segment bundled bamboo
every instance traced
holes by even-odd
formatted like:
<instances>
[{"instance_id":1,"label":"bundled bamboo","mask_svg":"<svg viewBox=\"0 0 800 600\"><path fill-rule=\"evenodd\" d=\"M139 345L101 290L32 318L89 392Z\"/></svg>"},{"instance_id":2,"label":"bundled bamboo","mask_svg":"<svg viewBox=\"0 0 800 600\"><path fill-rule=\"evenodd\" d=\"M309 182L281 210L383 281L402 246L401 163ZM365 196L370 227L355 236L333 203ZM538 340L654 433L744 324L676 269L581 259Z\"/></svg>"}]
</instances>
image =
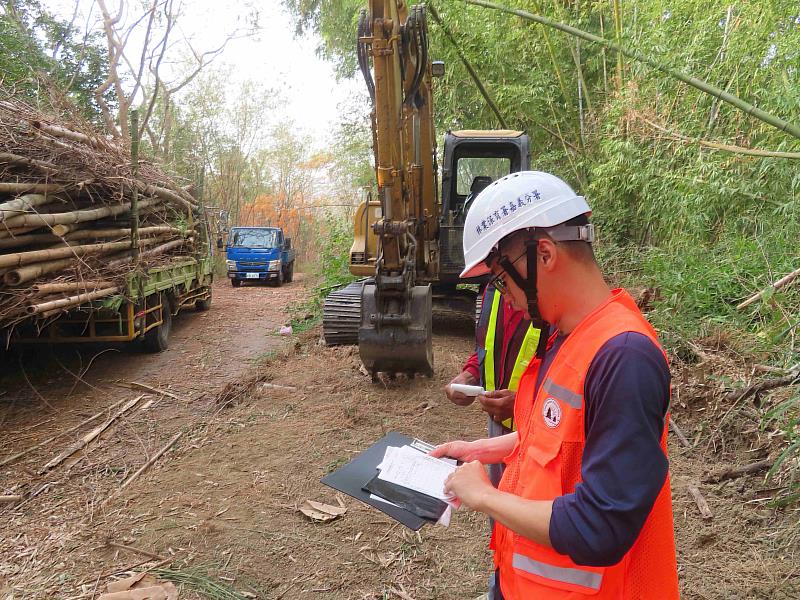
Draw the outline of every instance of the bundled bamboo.
<instances>
[{"instance_id":1,"label":"bundled bamboo","mask_svg":"<svg viewBox=\"0 0 800 600\"><path fill-rule=\"evenodd\" d=\"M131 207L130 203L120 204L121 205L85 210L80 210L50 214L33 214L19 215L4 222L9 227L33 227L50 226L62 224L75 224L90 221L94 221L105 217L114 216L129 212ZM139 206L144 208L158 203L159 199L150 199L139 202Z\"/></svg>"},{"instance_id":2,"label":"bundled bamboo","mask_svg":"<svg viewBox=\"0 0 800 600\"><path fill-rule=\"evenodd\" d=\"M0 331L28 318L45 319L105 297L128 293L129 276L134 269L141 272L185 256L195 250L191 225L198 217L198 204L185 188L153 164L142 160L134 170L128 147L97 132L86 123L60 121L19 102L0 101ZM138 237L137 253L133 251L134 227ZM138 195L137 209L133 211L133 195ZM189 223L189 229L177 225Z\"/></svg>"},{"instance_id":3,"label":"bundled bamboo","mask_svg":"<svg viewBox=\"0 0 800 600\"><path fill-rule=\"evenodd\" d=\"M130 238L131 228L97 229L83 229L61 234L57 231L59 227L71 227L69 226L55 226L52 233L21 235L12 238L0 239L0 250L42 244L57 244L57 243L91 239L112 238L110 239ZM181 230L171 226L154 226L139 228L139 237L144 237L161 234L181 234Z\"/></svg>"}]
</instances>

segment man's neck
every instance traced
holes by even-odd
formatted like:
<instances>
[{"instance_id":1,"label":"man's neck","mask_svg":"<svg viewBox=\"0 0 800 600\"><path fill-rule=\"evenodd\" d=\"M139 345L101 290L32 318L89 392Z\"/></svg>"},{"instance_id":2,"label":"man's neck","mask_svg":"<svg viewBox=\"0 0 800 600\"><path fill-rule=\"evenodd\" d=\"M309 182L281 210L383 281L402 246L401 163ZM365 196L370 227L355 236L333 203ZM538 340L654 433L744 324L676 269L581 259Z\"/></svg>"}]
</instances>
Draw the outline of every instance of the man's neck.
<instances>
[{"instance_id":1,"label":"man's neck","mask_svg":"<svg viewBox=\"0 0 800 600\"><path fill-rule=\"evenodd\" d=\"M568 279L572 280L563 288L571 291L563 296L563 309L560 317L555 324L560 332L565 335L571 333L584 319L601 305L608 300L611 295L611 290L597 268L587 268L579 271Z\"/></svg>"}]
</instances>

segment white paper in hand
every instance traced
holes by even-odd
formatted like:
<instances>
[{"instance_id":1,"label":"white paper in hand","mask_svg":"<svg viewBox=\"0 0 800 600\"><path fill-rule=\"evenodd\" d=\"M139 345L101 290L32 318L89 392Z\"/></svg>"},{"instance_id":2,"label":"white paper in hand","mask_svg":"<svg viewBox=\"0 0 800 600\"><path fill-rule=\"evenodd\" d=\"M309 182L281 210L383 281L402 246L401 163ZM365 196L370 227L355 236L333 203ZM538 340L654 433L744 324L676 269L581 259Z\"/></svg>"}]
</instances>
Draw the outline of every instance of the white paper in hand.
<instances>
[{"instance_id":1,"label":"white paper in hand","mask_svg":"<svg viewBox=\"0 0 800 600\"><path fill-rule=\"evenodd\" d=\"M477 396L485 393L484 388L480 386L461 384L451 383L450 386L453 391L462 393L466 396Z\"/></svg>"},{"instance_id":2,"label":"white paper in hand","mask_svg":"<svg viewBox=\"0 0 800 600\"><path fill-rule=\"evenodd\" d=\"M448 502L451 498L444 491L444 483L446 479L455 469L455 465L430 456L407 446L397 448L388 448L382 462L379 466L378 478Z\"/></svg>"}]
</instances>

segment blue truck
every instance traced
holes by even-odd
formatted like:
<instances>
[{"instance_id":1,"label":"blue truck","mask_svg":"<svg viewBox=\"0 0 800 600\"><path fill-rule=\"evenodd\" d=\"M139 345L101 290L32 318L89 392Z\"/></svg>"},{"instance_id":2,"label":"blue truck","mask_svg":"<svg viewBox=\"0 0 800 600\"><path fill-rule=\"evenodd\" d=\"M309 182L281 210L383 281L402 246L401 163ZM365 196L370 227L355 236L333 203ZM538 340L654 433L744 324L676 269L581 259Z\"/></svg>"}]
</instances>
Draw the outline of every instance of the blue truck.
<instances>
[{"instance_id":1,"label":"blue truck","mask_svg":"<svg viewBox=\"0 0 800 600\"><path fill-rule=\"evenodd\" d=\"M233 287L238 287L245 281L273 282L277 287L293 279L295 252L291 245L291 238L285 237L282 228L272 227L234 227L229 231L226 253L227 274Z\"/></svg>"}]
</instances>

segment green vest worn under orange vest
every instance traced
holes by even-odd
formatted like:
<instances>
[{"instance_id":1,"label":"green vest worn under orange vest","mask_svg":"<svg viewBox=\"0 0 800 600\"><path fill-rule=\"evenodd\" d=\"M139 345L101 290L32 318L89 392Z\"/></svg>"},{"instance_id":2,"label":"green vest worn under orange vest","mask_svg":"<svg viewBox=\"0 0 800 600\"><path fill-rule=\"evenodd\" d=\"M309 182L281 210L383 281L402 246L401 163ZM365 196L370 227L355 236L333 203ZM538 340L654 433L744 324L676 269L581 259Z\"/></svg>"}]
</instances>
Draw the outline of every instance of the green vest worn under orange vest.
<instances>
[{"instance_id":1,"label":"green vest worn under orange vest","mask_svg":"<svg viewBox=\"0 0 800 600\"><path fill-rule=\"evenodd\" d=\"M499 490L532 500L551 500L574 491L581 478L581 467L585 443L584 418L584 385L587 372L595 355L608 340L622 333L638 332L658 344L655 331L641 314L632 298L622 290L615 290L611 298L585 318L567 337L544 376L539 390L534 398L540 360L534 360L522 376L515 404L515 420L518 427L518 441L513 451L505 460L507 466L499 486ZM678 600L679 596L669 475L666 480L634 544L619 563L610 567L579 566L567 556L525 538L496 522L492 542L495 564L500 572L500 584L505 600L570 600L590 597L597 600ZM661 444L665 455L668 428L664 425Z\"/></svg>"}]
</instances>

